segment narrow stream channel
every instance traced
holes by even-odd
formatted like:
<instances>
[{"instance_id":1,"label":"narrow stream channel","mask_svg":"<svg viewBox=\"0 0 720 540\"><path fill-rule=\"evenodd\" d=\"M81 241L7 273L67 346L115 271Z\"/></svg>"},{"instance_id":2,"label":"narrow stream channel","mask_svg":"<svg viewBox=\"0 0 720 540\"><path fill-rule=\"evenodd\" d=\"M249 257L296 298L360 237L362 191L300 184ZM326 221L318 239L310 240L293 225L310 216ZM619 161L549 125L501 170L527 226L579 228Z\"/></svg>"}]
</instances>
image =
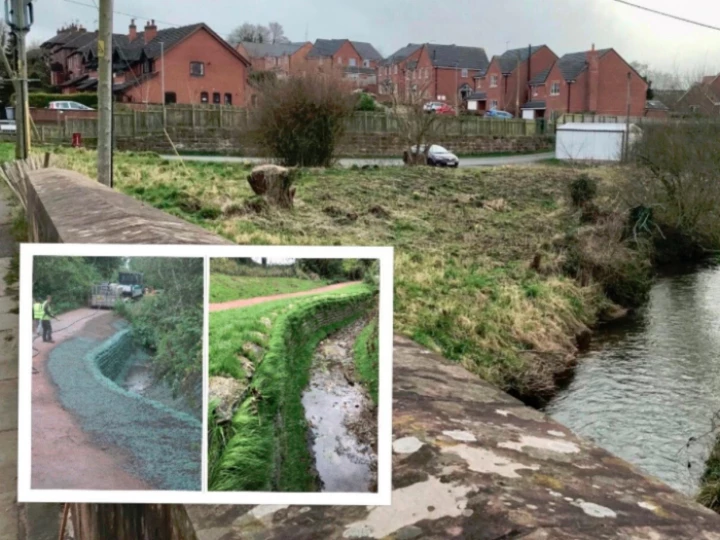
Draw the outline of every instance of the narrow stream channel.
<instances>
[{"instance_id":1,"label":"narrow stream channel","mask_svg":"<svg viewBox=\"0 0 720 540\"><path fill-rule=\"evenodd\" d=\"M324 492L368 492L373 489L376 457L369 441L364 440L364 434L376 432L377 426L371 399L360 383L353 382L353 345L366 321L360 320L330 336L319 345L314 355L310 382L302 397L305 414L312 433L312 448L315 458L315 466Z\"/></svg>"},{"instance_id":2,"label":"narrow stream channel","mask_svg":"<svg viewBox=\"0 0 720 540\"><path fill-rule=\"evenodd\" d=\"M630 319L596 331L591 350L580 357L574 380L546 408L547 413L580 435L593 440L599 445L680 491L692 496L696 494L714 436L701 436L709 431L713 415L720 407L720 267L660 278L653 287L648 304ZM687 448L690 437L701 437Z\"/></svg>"}]
</instances>

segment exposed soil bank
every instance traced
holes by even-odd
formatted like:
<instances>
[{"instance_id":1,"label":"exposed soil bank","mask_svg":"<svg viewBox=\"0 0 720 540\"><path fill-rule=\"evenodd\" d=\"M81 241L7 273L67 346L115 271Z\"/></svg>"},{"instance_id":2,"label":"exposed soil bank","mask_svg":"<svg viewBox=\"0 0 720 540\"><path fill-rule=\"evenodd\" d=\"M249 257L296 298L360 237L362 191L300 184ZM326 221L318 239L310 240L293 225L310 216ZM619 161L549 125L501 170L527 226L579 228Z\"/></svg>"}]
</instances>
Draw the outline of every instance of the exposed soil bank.
<instances>
[{"instance_id":1,"label":"exposed soil bank","mask_svg":"<svg viewBox=\"0 0 720 540\"><path fill-rule=\"evenodd\" d=\"M368 492L377 490L377 410L365 388L357 382L354 373L353 344L366 323L366 319L360 319L322 341L316 350L313 361L310 382L302 397L302 402L312 436L311 449L315 457L315 466L323 492Z\"/></svg>"}]
</instances>

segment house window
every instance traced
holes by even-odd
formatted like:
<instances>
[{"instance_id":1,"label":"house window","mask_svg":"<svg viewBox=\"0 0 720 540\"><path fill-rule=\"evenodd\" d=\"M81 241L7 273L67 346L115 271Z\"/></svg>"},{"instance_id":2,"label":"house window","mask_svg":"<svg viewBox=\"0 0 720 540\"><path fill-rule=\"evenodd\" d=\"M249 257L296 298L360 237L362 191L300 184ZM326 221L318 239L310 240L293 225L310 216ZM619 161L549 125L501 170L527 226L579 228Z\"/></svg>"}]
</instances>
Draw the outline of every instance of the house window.
<instances>
[{"instance_id":1,"label":"house window","mask_svg":"<svg viewBox=\"0 0 720 540\"><path fill-rule=\"evenodd\" d=\"M201 92L200 97L200 99L201 103L208 103L209 100L207 92Z\"/></svg>"},{"instance_id":2,"label":"house window","mask_svg":"<svg viewBox=\"0 0 720 540\"><path fill-rule=\"evenodd\" d=\"M202 62L190 62L190 75L194 77L200 77L204 76L204 63Z\"/></svg>"},{"instance_id":3,"label":"house window","mask_svg":"<svg viewBox=\"0 0 720 540\"><path fill-rule=\"evenodd\" d=\"M146 59L143 64L142 69L142 73L146 74L152 72L152 64L151 60L147 59Z\"/></svg>"},{"instance_id":4,"label":"house window","mask_svg":"<svg viewBox=\"0 0 720 540\"><path fill-rule=\"evenodd\" d=\"M253 94L251 97L251 104L252 106L256 106L257 105L258 97L256 94Z\"/></svg>"},{"instance_id":5,"label":"house window","mask_svg":"<svg viewBox=\"0 0 720 540\"><path fill-rule=\"evenodd\" d=\"M396 64L394 67L394 71L393 69L394 74L397 74L398 72L398 67Z\"/></svg>"},{"instance_id":6,"label":"house window","mask_svg":"<svg viewBox=\"0 0 720 540\"><path fill-rule=\"evenodd\" d=\"M468 77L468 69L462 69L461 73L461 77L465 78Z\"/></svg>"},{"instance_id":7,"label":"house window","mask_svg":"<svg viewBox=\"0 0 720 540\"><path fill-rule=\"evenodd\" d=\"M493 88L497 87L498 83L498 76L496 75L491 75L490 83L490 87Z\"/></svg>"},{"instance_id":8,"label":"house window","mask_svg":"<svg viewBox=\"0 0 720 540\"><path fill-rule=\"evenodd\" d=\"M343 61L342 62L342 57L338 57L337 60L338 65L342 65Z\"/></svg>"},{"instance_id":9,"label":"house window","mask_svg":"<svg viewBox=\"0 0 720 540\"><path fill-rule=\"evenodd\" d=\"M177 102L177 97L175 92L165 92L165 104L167 105L172 104L176 104Z\"/></svg>"},{"instance_id":10,"label":"house window","mask_svg":"<svg viewBox=\"0 0 720 540\"><path fill-rule=\"evenodd\" d=\"M429 70L428 68L424 68L424 78L427 79L429 78Z\"/></svg>"},{"instance_id":11,"label":"house window","mask_svg":"<svg viewBox=\"0 0 720 540\"><path fill-rule=\"evenodd\" d=\"M227 105L232 105L232 94L229 93L225 93L224 96L224 104Z\"/></svg>"},{"instance_id":12,"label":"house window","mask_svg":"<svg viewBox=\"0 0 720 540\"><path fill-rule=\"evenodd\" d=\"M697 105L690 105L690 107L689 108L691 113L695 113L699 112L699 106Z\"/></svg>"},{"instance_id":13,"label":"house window","mask_svg":"<svg viewBox=\"0 0 720 540\"><path fill-rule=\"evenodd\" d=\"M552 83L551 88L550 95L555 96L559 95L560 93L560 82L556 81Z\"/></svg>"},{"instance_id":14,"label":"house window","mask_svg":"<svg viewBox=\"0 0 720 540\"><path fill-rule=\"evenodd\" d=\"M491 109L497 109L498 105L498 101L496 100L492 100L491 103Z\"/></svg>"},{"instance_id":15,"label":"house window","mask_svg":"<svg viewBox=\"0 0 720 540\"><path fill-rule=\"evenodd\" d=\"M356 66L356 60L355 58L351 58L347 61L349 62L349 66L354 67Z\"/></svg>"},{"instance_id":16,"label":"house window","mask_svg":"<svg viewBox=\"0 0 720 540\"><path fill-rule=\"evenodd\" d=\"M214 92L213 95L213 103L216 104L220 104L221 102L221 97L219 92Z\"/></svg>"},{"instance_id":17,"label":"house window","mask_svg":"<svg viewBox=\"0 0 720 540\"><path fill-rule=\"evenodd\" d=\"M368 60L364 60L363 63L363 67L370 67L370 61Z\"/></svg>"}]
</instances>

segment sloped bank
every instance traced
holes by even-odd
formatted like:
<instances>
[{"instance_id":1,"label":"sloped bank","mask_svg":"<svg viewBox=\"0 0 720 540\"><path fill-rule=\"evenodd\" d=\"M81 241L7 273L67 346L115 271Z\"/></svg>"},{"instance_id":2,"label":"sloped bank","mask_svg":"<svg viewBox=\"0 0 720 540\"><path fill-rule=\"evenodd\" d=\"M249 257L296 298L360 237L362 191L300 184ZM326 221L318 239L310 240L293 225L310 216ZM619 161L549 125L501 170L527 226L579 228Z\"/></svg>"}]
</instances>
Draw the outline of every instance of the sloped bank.
<instances>
[{"instance_id":1,"label":"sloped bank","mask_svg":"<svg viewBox=\"0 0 720 540\"><path fill-rule=\"evenodd\" d=\"M114 335L103 341L80 337L63 342L50 353L49 368L53 380L57 386L62 404L78 418L83 429L92 435L99 445L112 445L126 450L130 456L128 472L142 479L157 489L170 490L199 490L201 486L201 449L202 423L191 416L127 390L120 386L127 371L143 352L136 349L132 337L132 330L123 325L115 325L118 330Z\"/></svg>"},{"instance_id":2,"label":"sloped bank","mask_svg":"<svg viewBox=\"0 0 720 540\"><path fill-rule=\"evenodd\" d=\"M350 324L368 312L375 298L370 288L360 287L352 293L325 295L294 302L275 319L270 328L265 351L256 362L250 382L234 412L229 426L219 428L213 418L211 403L210 442L210 458L209 488L214 491L317 491L320 485L314 470L314 460L309 447L309 432L301 399L304 388L308 385L313 354L318 345L325 337ZM217 429L222 430L222 435L218 437Z\"/></svg>"}]
</instances>

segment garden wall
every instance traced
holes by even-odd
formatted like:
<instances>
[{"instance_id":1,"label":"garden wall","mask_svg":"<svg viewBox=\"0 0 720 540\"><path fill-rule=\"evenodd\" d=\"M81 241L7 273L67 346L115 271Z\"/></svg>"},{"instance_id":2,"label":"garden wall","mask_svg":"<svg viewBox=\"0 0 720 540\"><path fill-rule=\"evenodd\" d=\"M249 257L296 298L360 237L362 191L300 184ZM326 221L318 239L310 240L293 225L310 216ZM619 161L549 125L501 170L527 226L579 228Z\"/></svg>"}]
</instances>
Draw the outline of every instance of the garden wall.
<instances>
[{"instance_id":1,"label":"garden wall","mask_svg":"<svg viewBox=\"0 0 720 540\"><path fill-rule=\"evenodd\" d=\"M161 153L174 153L173 145L180 152L191 152L240 155L251 157L263 155L248 133L221 129L197 131L180 128L168 131L173 144L163 134L130 138L117 138L115 144L117 149L123 151L149 151ZM554 146L554 136L545 135L512 136L498 135L443 135L433 142L460 154L524 153L553 150ZM395 133L358 133L346 133L337 148L337 155L341 157L401 157L406 145L405 141ZM83 139L84 146L96 147L96 139Z\"/></svg>"}]
</instances>

